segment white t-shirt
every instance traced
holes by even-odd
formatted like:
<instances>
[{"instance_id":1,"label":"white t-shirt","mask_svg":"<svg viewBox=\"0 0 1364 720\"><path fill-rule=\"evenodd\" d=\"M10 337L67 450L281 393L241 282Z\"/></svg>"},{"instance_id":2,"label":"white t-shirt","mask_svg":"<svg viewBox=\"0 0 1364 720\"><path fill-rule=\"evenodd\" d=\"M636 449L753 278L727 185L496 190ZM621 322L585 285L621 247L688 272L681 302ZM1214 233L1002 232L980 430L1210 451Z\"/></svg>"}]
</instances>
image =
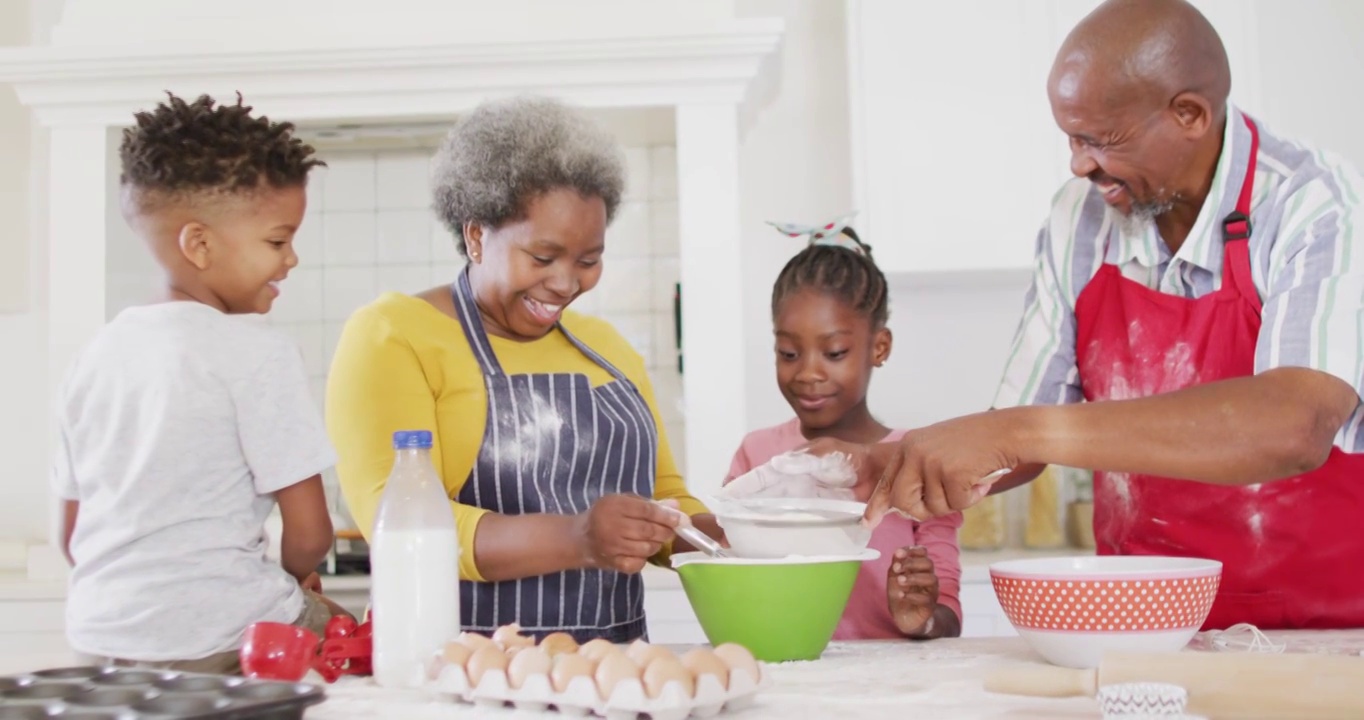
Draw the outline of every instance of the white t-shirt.
<instances>
[{"instance_id":1,"label":"white t-shirt","mask_svg":"<svg viewBox=\"0 0 1364 720\"><path fill-rule=\"evenodd\" d=\"M103 327L77 357L62 387L57 410L60 437L52 481L59 497L81 502L70 548L74 561L66 613L68 640L75 650L88 654L148 661L198 658L239 648L245 627L256 621L293 622L302 610L302 595L296 580L268 558L264 521L274 505L273 493L326 470L336 459L310 391L300 352L294 342L276 328L190 301L129 308Z\"/></svg>"}]
</instances>

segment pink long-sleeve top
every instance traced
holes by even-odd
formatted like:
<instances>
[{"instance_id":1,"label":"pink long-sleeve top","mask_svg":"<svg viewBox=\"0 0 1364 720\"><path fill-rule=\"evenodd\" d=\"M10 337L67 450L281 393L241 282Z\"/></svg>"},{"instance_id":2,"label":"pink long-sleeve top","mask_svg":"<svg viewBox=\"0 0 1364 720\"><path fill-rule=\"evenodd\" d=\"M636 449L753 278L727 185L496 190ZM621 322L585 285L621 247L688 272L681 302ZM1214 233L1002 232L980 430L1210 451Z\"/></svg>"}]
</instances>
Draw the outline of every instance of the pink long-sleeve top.
<instances>
[{"instance_id":1,"label":"pink long-sleeve top","mask_svg":"<svg viewBox=\"0 0 1364 720\"><path fill-rule=\"evenodd\" d=\"M880 552L880 558L862 564L843 615L833 636L834 640L902 638L891 617L887 596L887 575L896 549L907 546L923 545L934 565L939 584L939 603L952 609L960 620L961 610L959 598L961 569L957 531L962 523L961 513L954 514L920 523L898 515L887 515L874 531L868 545ZM726 483L780 454L794 450L809 441L800 433L799 420L794 418L788 422L751 432L743 440L733 459ZM903 436L905 430L894 430L881 442L896 442Z\"/></svg>"}]
</instances>

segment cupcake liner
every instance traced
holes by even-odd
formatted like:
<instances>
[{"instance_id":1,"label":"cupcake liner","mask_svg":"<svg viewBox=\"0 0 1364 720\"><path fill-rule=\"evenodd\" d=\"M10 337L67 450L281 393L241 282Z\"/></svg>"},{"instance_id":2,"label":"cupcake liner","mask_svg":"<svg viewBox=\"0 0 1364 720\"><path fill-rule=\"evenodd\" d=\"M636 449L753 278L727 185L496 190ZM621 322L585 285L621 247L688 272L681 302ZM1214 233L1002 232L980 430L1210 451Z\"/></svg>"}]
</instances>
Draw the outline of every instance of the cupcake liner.
<instances>
[{"instance_id":1,"label":"cupcake liner","mask_svg":"<svg viewBox=\"0 0 1364 720\"><path fill-rule=\"evenodd\" d=\"M1184 716L1188 697L1187 691L1181 686L1161 683L1125 683L1100 687L1097 695L1105 720L1148 718L1153 717L1168 718Z\"/></svg>"}]
</instances>

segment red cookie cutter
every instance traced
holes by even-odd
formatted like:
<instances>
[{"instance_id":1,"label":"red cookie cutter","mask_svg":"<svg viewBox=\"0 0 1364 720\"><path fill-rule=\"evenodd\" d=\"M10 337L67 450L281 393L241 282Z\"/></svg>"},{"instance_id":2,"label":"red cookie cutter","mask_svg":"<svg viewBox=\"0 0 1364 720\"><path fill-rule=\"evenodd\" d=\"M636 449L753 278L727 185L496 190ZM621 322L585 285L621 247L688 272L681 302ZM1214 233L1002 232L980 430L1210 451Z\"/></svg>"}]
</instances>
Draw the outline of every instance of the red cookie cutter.
<instances>
[{"instance_id":1,"label":"red cookie cutter","mask_svg":"<svg viewBox=\"0 0 1364 720\"><path fill-rule=\"evenodd\" d=\"M347 616L333 616L326 625L325 632L314 667L328 683L333 682L342 675L354 675L367 676L372 674L372 621L368 620L358 626L354 619Z\"/></svg>"}]
</instances>

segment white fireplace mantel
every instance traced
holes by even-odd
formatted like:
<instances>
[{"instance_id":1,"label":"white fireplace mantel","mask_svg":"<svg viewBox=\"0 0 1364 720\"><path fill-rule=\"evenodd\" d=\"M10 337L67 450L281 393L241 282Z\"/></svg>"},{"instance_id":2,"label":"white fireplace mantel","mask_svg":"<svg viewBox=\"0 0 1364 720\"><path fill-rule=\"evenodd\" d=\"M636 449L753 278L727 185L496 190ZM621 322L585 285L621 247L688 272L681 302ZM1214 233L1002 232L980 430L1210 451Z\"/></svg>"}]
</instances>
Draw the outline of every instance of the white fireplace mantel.
<instances>
[{"instance_id":1,"label":"white fireplace mantel","mask_svg":"<svg viewBox=\"0 0 1364 720\"><path fill-rule=\"evenodd\" d=\"M591 0L618 11L610 24L562 22L566 36L554 38L554 19L541 17L532 41L509 32L478 32L467 20L443 43L410 13L392 12L386 25L372 13L347 23L333 14L328 22L351 30L291 42L278 17L252 24L250 17L218 17L213 24L120 16L121 24L142 29L114 44L97 33L103 3L69 0L68 13L53 34L55 45L0 49L0 84L11 84L48 135L46 316L51 387L62 374L74 352L106 319L106 221L116 153L109 152L110 130L128 125L134 112L152 107L169 91L192 97L204 92L227 102L239 91L259 111L302 124L411 122L451 118L490 98L525 93L549 95L580 106L598 108L670 107L675 111L685 373L683 384L688 429L685 455L690 484L697 490L713 490L724 476L733 443L746 431L743 384L742 284L739 264L712 261L730 255L739 241L738 145L743 118L762 104L763 92L774 84L783 29L780 19L735 19L723 0L697 2L706 12L685 22L658 15L656 2ZM264 0L240 0L247 12L264 12ZM154 31L159 23L178 42L161 42ZM185 36L186 28L213 35L215 41ZM357 3L340 1L326 6L338 12ZM175 2L163 9L216 5ZM439 15L457 3L441 4L434 5ZM677 14L687 3L667 6ZM631 7L639 18L632 32ZM412 7L415 0L389 0Z\"/></svg>"}]
</instances>

